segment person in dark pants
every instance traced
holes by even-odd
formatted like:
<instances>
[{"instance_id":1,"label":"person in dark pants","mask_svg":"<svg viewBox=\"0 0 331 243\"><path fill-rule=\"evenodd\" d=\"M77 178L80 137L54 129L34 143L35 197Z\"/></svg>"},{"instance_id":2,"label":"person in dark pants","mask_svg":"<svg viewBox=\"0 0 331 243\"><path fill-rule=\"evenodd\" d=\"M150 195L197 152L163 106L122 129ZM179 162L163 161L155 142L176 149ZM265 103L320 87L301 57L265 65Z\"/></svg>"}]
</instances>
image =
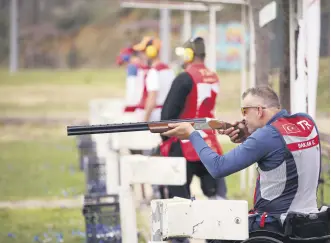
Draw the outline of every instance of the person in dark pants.
<instances>
[{"instance_id":1,"label":"person in dark pants","mask_svg":"<svg viewBox=\"0 0 331 243\"><path fill-rule=\"evenodd\" d=\"M161 120L214 117L214 112L219 86L219 80L217 74L209 69L204 65L205 55L205 48L204 41L201 37L197 37L186 42L183 47L184 52L183 59L184 59L185 71L179 74L174 80L163 106L161 113ZM185 157L187 161L187 181L185 185L181 186L168 186L169 198L176 197L191 198L190 185L194 175L199 176L201 183L201 188L205 196L211 199L223 198L227 197L223 194L218 196L218 191L222 191L218 187L219 181L223 179L223 186L225 186L224 178L214 179L208 172L195 151L192 145L189 141L181 141L175 138L169 138L162 135L162 143L160 147L161 155L172 157ZM222 149L214 133L209 130L202 130L201 135L210 146L212 146L215 152L222 154ZM188 242L188 239L172 239L172 242Z\"/></svg>"}]
</instances>

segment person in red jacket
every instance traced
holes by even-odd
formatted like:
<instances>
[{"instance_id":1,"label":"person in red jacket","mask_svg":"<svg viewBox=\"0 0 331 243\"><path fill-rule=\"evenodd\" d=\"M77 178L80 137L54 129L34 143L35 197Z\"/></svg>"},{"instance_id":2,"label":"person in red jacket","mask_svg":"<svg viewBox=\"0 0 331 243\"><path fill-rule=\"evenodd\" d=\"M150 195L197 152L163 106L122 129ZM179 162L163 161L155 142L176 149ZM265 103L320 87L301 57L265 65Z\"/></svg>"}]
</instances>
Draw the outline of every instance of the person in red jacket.
<instances>
[{"instance_id":1,"label":"person in red jacket","mask_svg":"<svg viewBox=\"0 0 331 243\"><path fill-rule=\"evenodd\" d=\"M147 72L144 85L144 92L140 103L138 107L138 113L140 109L141 114L140 116L142 121L156 121L160 120L161 110L166 97L170 89L172 83L175 77L174 71L165 63L161 61L159 56L161 47L161 42L157 37L145 36L141 41L141 42L133 46L133 50L137 52L140 57L146 61L149 65L149 69Z\"/></svg>"},{"instance_id":2,"label":"person in red jacket","mask_svg":"<svg viewBox=\"0 0 331 243\"><path fill-rule=\"evenodd\" d=\"M216 73L207 68L204 63L206 54L204 40L200 36L189 40L183 46L184 50L183 57L185 70L179 74L174 80L163 106L161 114L161 120L214 117L214 113L216 106L216 101L219 90L219 79ZM162 136L161 154L164 156L175 157L185 157L187 161L187 181L185 185L181 186L168 186L169 198L174 197L191 198L190 185L194 174L200 178L201 188L205 196L211 199L217 199L226 198L226 186L224 178L214 179L209 173L201 161L189 140L180 140L175 137L170 137ZM222 155L222 149L218 141L215 133L211 130L203 130L199 133L215 152ZM173 242L182 242L181 239L173 239Z\"/></svg>"},{"instance_id":3,"label":"person in red jacket","mask_svg":"<svg viewBox=\"0 0 331 243\"><path fill-rule=\"evenodd\" d=\"M138 55L136 51L134 51L132 47L128 47L122 49L119 54L116 58L116 63L119 67L125 65L127 74L126 77L126 90L125 105L124 112L135 112L140 104L144 91L144 85L146 74L148 70L148 67Z\"/></svg>"}]
</instances>

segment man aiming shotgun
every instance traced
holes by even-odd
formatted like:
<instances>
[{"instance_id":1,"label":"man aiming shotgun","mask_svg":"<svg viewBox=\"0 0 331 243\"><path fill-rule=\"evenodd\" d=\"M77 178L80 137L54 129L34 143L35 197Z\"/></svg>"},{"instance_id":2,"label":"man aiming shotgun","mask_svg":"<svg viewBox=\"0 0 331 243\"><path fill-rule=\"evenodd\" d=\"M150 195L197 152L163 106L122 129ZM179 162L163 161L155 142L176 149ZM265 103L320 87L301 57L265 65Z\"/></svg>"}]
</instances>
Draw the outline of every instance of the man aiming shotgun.
<instances>
[{"instance_id":1,"label":"man aiming shotgun","mask_svg":"<svg viewBox=\"0 0 331 243\"><path fill-rule=\"evenodd\" d=\"M310 116L304 113L288 114L286 110L280 108L279 96L270 88L266 87L249 88L242 96L242 114L245 120L246 128L246 136L238 136L239 130L232 127L228 129L221 129L218 133L229 135L232 141L241 144L224 155L220 155L211 148L189 122L169 124L170 130L161 135L183 139L189 139L202 162L210 174L215 178L227 176L246 168L257 162L259 175L257 179L254 197L254 207L249 218L249 231L263 229L283 233L283 223L289 211L304 214L315 213L319 212L317 205L317 193L321 164L321 150L318 130L316 124ZM309 224L308 218L305 224Z\"/></svg>"},{"instance_id":2,"label":"man aiming shotgun","mask_svg":"<svg viewBox=\"0 0 331 243\"><path fill-rule=\"evenodd\" d=\"M260 229L284 233L283 223L289 212L294 212L300 214L318 213L317 202L317 192L321 166L321 149L318 129L313 119L305 113L299 113L291 115L285 110L280 108L279 96L270 88L266 87L249 88L242 96L242 114L245 120L245 124L238 122L231 124L215 120L201 119L162 122L151 124L140 124L134 129L149 129L155 132L161 132L163 136L174 137L183 140L189 140L192 144L201 161L208 171L214 178L227 176L246 168L255 163L258 165L258 175L254 196L254 208L250 211L249 220L249 232ZM219 130L220 134L228 135L234 143L242 143L227 153L221 155L214 151L196 130L208 127ZM88 132L89 127L77 127L72 130L68 127L69 135L86 134L85 128ZM321 231L328 230L322 227L313 227L309 235L319 236ZM313 219L307 218L301 222L306 225L314 225ZM121 127L114 125L114 130L120 131ZM306 232L296 232L307 236ZM101 133L103 130L98 128Z\"/></svg>"}]
</instances>

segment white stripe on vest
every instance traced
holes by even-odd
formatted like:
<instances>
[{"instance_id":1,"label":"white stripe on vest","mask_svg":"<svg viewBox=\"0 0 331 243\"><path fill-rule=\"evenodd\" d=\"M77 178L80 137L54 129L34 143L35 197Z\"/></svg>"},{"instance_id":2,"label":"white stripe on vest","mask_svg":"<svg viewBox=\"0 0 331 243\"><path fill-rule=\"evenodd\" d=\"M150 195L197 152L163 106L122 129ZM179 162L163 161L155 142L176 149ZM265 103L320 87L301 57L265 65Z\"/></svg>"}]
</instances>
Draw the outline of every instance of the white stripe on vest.
<instances>
[{"instance_id":1,"label":"white stripe on vest","mask_svg":"<svg viewBox=\"0 0 331 243\"><path fill-rule=\"evenodd\" d=\"M294 211L304 213L316 212L317 208L317 204L316 193L311 193L317 189L320 167L320 148L318 132L313 121L304 116L295 115L287 118L281 118L272 123L272 124L284 138L286 145L293 157L297 169L298 183L298 187L297 192L288 211Z\"/></svg>"}]
</instances>

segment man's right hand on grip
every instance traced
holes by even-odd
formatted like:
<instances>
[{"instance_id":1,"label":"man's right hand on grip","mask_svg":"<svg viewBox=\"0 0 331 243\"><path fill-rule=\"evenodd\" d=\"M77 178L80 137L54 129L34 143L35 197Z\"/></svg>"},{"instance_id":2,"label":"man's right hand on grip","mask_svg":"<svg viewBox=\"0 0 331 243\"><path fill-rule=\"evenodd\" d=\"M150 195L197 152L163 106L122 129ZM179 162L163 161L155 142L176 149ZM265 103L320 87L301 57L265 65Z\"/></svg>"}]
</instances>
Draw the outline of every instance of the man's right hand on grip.
<instances>
[{"instance_id":1,"label":"man's right hand on grip","mask_svg":"<svg viewBox=\"0 0 331 243\"><path fill-rule=\"evenodd\" d=\"M247 128L244 121L236 121L238 122L231 123L231 127L227 129L222 129L218 130L218 132L219 134L228 135L233 143L242 143L249 135Z\"/></svg>"}]
</instances>

